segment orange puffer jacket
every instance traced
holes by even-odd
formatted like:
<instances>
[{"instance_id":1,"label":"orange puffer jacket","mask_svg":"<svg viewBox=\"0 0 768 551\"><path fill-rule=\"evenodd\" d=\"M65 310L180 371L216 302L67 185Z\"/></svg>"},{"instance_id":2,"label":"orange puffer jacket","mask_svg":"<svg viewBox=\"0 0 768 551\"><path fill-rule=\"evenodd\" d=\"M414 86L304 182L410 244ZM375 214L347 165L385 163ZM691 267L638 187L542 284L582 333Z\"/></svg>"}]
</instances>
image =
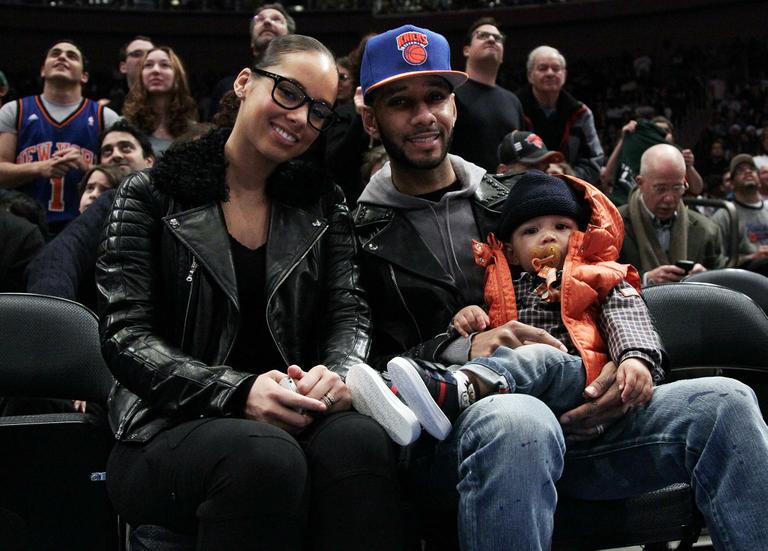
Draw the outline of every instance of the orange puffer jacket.
<instances>
[{"instance_id":1,"label":"orange puffer jacket","mask_svg":"<svg viewBox=\"0 0 768 551\"><path fill-rule=\"evenodd\" d=\"M560 295L562 320L584 363L588 384L594 380L608 361L607 348L598 326L601 305L611 290L624 279L639 292L641 279L634 266L616 263L623 242L624 228L621 216L611 201L592 185L578 178L569 176L558 176L568 183L591 210L590 220L586 231L575 231L571 234L562 273ZM485 295L491 327L497 327L518 317L514 290L511 273L503 252L503 245L490 233L487 243L473 242L476 263L486 267Z\"/></svg>"}]
</instances>

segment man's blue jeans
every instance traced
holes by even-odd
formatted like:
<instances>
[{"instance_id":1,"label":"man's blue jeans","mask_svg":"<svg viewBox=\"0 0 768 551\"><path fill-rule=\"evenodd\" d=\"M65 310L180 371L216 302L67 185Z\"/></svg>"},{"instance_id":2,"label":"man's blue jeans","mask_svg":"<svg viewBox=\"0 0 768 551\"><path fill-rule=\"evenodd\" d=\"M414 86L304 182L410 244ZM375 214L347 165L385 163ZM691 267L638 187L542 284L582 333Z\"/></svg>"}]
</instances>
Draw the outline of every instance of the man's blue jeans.
<instances>
[{"instance_id":1,"label":"man's blue jeans","mask_svg":"<svg viewBox=\"0 0 768 551\"><path fill-rule=\"evenodd\" d=\"M691 484L698 508L703 511L716 549L735 550L768 549L768 524L764 512L768 491L768 430L761 416L753 391L744 384L727 378L711 377L670 383L657 387L649 405L632 409L595 440L566 446L564 436L555 414L539 399L523 394L492 395L474 403L457 420L450 435L438 446L431 479L440 482L446 490L457 487L459 496L459 532L461 547L466 550L511 549L550 549L557 493L583 499L608 499L634 496L678 481ZM552 347L553 354L563 354Z\"/></svg>"}]
</instances>

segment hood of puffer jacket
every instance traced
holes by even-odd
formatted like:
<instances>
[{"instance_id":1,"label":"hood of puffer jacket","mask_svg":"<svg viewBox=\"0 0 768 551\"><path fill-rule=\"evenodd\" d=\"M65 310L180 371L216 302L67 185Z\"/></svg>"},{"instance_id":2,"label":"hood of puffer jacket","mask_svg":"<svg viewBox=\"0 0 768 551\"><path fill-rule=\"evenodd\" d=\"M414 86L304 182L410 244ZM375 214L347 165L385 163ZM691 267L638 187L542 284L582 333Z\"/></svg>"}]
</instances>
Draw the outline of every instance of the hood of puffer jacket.
<instances>
[{"instance_id":1,"label":"hood of puffer jacket","mask_svg":"<svg viewBox=\"0 0 768 551\"><path fill-rule=\"evenodd\" d=\"M624 226L622 218L616 206L611 202L609 198L592 185L576 177L565 175L557 175L568 183L575 193L590 210L589 224L584 232L578 253L579 261L591 264L601 262L617 261L620 253L624 238Z\"/></svg>"},{"instance_id":2,"label":"hood of puffer jacket","mask_svg":"<svg viewBox=\"0 0 768 551\"><path fill-rule=\"evenodd\" d=\"M231 128L222 128L212 130L198 139L172 145L150 171L152 179L158 189L185 205L192 207L208 203L228 200L229 190L225 180L226 169L228 164L224 152L225 145L231 133ZM301 160L293 160L279 165L267 178L266 192L269 197L287 204L298 206L312 204L334 188L332 182L322 170L315 165Z\"/></svg>"}]
</instances>

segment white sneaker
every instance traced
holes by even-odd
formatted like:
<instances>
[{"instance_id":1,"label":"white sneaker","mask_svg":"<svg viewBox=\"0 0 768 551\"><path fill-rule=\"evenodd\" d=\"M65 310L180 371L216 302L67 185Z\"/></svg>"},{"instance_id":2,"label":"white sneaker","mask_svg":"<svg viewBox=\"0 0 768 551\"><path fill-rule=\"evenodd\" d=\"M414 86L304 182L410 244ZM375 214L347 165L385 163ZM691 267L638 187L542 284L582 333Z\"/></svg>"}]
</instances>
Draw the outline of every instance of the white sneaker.
<instances>
[{"instance_id":1,"label":"white sneaker","mask_svg":"<svg viewBox=\"0 0 768 551\"><path fill-rule=\"evenodd\" d=\"M351 392L353 406L359 413L371 417L381 425L393 441L400 445L405 446L411 444L419 437L421 430L419 422L414 414L386 385L377 371L365 364L359 364L352 367L347 374L346 383Z\"/></svg>"}]
</instances>

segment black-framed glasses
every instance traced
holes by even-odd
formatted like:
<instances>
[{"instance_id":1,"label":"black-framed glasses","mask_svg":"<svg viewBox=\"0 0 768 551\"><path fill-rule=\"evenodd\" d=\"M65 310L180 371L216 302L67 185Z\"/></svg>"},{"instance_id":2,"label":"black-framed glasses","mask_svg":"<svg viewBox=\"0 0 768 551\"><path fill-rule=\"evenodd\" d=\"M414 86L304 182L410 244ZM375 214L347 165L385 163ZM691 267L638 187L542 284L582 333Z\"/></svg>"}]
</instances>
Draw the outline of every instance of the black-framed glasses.
<instances>
[{"instance_id":1,"label":"black-framed glasses","mask_svg":"<svg viewBox=\"0 0 768 551\"><path fill-rule=\"evenodd\" d=\"M288 110L296 110L305 104L309 104L308 115L308 124L313 128L321 132L326 130L337 120L337 115L331 106L324 101L315 99L308 95L299 83L280 75L259 69L253 69L254 73L273 79L274 83L271 96L274 102L281 107Z\"/></svg>"},{"instance_id":2,"label":"black-framed glasses","mask_svg":"<svg viewBox=\"0 0 768 551\"><path fill-rule=\"evenodd\" d=\"M487 40L492 37L497 43L504 44L506 38L504 34L487 31L476 31L474 36L480 40Z\"/></svg>"}]
</instances>

